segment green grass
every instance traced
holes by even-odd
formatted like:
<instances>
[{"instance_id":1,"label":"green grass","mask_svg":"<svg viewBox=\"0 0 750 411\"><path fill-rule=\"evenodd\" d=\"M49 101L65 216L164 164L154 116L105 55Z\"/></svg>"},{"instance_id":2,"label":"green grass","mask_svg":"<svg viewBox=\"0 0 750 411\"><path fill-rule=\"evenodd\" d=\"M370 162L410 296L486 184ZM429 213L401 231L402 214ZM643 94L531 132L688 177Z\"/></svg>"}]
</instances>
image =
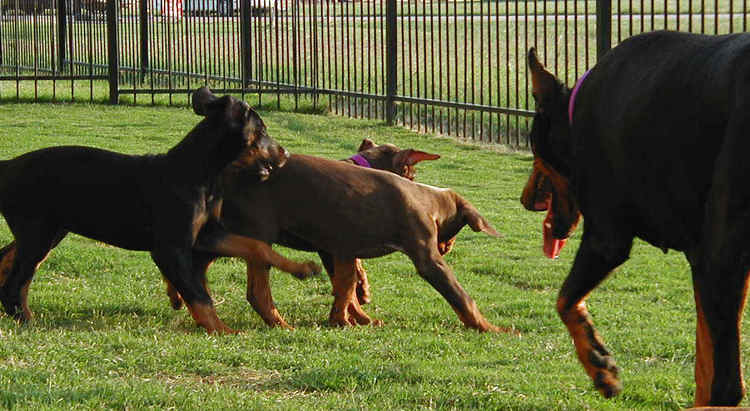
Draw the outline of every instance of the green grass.
<instances>
[{"instance_id":1,"label":"green grass","mask_svg":"<svg viewBox=\"0 0 750 411\"><path fill-rule=\"evenodd\" d=\"M684 258L674 251L667 254L637 241L630 260L591 295L589 306L597 326L618 360L625 391L612 401L600 397L578 363L571 342L554 309L557 290L569 268L581 234L575 234L557 262L545 259L541 252L541 214L524 211L517 200L531 165L530 155L492 147L486 149L362 120L262 111L271 135L293 152L313 154L336 159L351 155L363 137L442 154L441 160L420 164L418 178L423 183L454 188L473 203L505 237L499 240L464 229L448 259L461 283L493 324L518 329L522 335L482 334L464 328L447 303L418 275L406 257L400 254L364 261L372 282L373 302L364 309L386 323L383 327L331 328L326 322L333 296L326 276L301 282L274 270L272 280L275 303L296 331L268 329L245 300L245 269L241 261L222 259L209 269L209 280L220 318L243 333L236 336L209 336L195 326L187 312L170 310L159 273L147 254L122 250L73 235L63 240L37 272L28 296L36 320L24 327L3 316L0 320L0 407L24 409L166 409L550 409L680 409L693 403L694 313L690 277ZM62 144L84 144L130 153L156 153L170 148L199 120L183 107L116 107L80 104L0 104L0 159L38 148ZM296 259L318 258L313 255L278 247L283 254ZM6 226L0 223L0 244L12 240Z\"/></svg>"}]
</instances>

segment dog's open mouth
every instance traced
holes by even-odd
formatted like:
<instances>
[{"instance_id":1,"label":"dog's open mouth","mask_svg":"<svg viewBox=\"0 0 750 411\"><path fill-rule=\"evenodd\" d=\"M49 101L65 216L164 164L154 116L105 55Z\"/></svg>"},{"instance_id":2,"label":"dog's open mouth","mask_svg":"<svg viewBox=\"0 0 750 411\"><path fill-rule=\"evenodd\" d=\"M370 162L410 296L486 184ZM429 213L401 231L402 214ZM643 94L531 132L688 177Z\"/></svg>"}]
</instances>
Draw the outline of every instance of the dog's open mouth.
<instances>
[{"instance_id":1,"label":"dog's open mouth","mask_svg":"<svg viewBox=\"0 0 750 411\"><path fill-rule=\"evenodd\" d=\"M555 214L551 205L552 200L552 196L547 196L545 205L541 206L539 204L535 205L537 208L542 210L546 208L547 214L543 223L543 251L546 256L551 259L557 258L567 239L556 238L553 234L553 223Z\"/></svg>"}]
</instances>

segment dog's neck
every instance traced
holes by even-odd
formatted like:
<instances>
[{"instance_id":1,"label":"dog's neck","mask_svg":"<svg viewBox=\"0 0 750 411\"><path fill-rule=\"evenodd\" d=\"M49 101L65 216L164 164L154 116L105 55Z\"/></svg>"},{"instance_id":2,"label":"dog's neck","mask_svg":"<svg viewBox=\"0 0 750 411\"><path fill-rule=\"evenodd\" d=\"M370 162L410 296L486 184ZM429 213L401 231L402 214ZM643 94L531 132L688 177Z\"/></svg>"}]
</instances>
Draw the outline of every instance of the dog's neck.
<instances>
[{"instance_id":1,"label":"dog's neck","mask_svg":"<svg viewBox=\"0 0 750 411\"><path fill-rule=\"evenodd\" d=\"M192 130L188 134L183 140L168 151L166 157L172 161L181 162L179 163L188 162L187 167L182 168L184 176L192 176L194 180L214 180L224 168L234 160L236 156L236 150L227 150L222 147L219 141L210 138L206 139L206 130L209 126L201 122ZM195 144L195 140L206 140L205 144ZM199 162L194 161L196 158L203 159Z\"/></svg>"},{"instance_id":2,"label":"dog's neck","mask_svg":"<svg viewBox=\"0 0 750 411\"><path fill-rule=\"evenodd\" d=\"M572 127L573 121L573 117L575 105L576 98L579 90L584 81L591 71L592 70L587 70L577 81L574 87L571 92L569 99L568 106L568 115L569 123Z\"/></svg>"}]
</instances>

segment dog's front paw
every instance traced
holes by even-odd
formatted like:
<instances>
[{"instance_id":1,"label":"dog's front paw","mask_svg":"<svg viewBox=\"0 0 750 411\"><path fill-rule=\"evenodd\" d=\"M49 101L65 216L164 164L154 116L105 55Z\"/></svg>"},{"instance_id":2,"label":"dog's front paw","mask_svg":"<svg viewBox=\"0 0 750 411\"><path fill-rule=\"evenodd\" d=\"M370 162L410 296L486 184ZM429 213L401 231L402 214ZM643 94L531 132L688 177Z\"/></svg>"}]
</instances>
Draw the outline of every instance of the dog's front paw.
<instances>
[{"instance_id":1,"label":"dog's front paw","mask_svg":"<svg viewBox=\"0 0 750 411\"><path fill-rule=\"evenodd\" d=\"M317 263L310 261L301 264L301 269L292 273L296 277L299 279L304 279L308 278L312 276L318 275L322 272L320 265L316 264Z\"/></svg>"},{"instance_id":2,"label":"dog's front paw","mask_svg":"<svg viewBox=\"0 0 750 411\"><path fill-rule=\"evenodd\" d=\"M610 398L616 396L622 389L622 384L618 379L619 369L616 365L613 357L606 352L602 353L598 351L594 350L589 353L589 360L594 367L598 369L593 379L595 387L606 398Z\"/></svg>"}]
</instances>

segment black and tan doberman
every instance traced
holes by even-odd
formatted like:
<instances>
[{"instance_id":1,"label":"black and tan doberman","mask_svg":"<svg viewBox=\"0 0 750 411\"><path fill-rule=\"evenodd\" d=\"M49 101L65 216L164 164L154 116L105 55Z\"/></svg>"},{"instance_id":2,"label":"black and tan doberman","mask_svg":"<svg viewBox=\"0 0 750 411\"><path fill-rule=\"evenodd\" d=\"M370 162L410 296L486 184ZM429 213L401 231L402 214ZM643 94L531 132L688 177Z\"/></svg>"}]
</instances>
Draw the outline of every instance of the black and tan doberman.
<instances>
[{"instance_id":1,"label":"black and tan doberman","mask_svg":"<svg viewBox=\"0 0 750 411\"><path fill-rule=\"evenodd\" d=\"M194 258L194 252L201 251L227 256L240 256L256 264L263 262L304 277L318 270L313 263L297 264L278 255L266 243L232 234L224 230L218 219L223 199L216 179L227 167L234 173L247 173L264 180L287 161L288 153L271 139L262 120L246 103L230 96L218 97L202 87L193 96L193 110L205 118L180 142L165 154L134 156L89 147L73 146L52 147L30 152L0 163L0 209L14 237L14 242L0 251L0 299L7 313L21 321L28 321L33 316L27 302L28 287L38 266L52 249L70 232L78 234L126 249L148 251L166 280L182 295L195 321L209 332L232 332L217 316L205 283L205 274Z\"/></svg>"},{"instance_id":2,"label":"black and tan doberman","mask_svg":"<svg viewBox=\"0 0 750 411\"><path fill-rule=\"evenodd\" d=\"M631 37L606 54L571 90L543 68L532 48L528 57L537 109L530 136L534 155L534 168L521 198L526 209L550 213L545 222L550 241L568 237L582 214L585 221L582 239L571 270L560 290L556 309L573 338L578 357L597 388L607 398L622 390L615 362L596 331L585 304L586 297L613 269L628 260L633 239L638 237L659 248L683 251L691 267L697 316L695 379L696 385L695 405L737 405L745 394L740 357L740 326L748 284L750 224L750 161L746 160L750 149L750 34L711 36L661 31ZM549 244L544 248L551 257L560 244Z\"/></svg>"}]
</instances>

